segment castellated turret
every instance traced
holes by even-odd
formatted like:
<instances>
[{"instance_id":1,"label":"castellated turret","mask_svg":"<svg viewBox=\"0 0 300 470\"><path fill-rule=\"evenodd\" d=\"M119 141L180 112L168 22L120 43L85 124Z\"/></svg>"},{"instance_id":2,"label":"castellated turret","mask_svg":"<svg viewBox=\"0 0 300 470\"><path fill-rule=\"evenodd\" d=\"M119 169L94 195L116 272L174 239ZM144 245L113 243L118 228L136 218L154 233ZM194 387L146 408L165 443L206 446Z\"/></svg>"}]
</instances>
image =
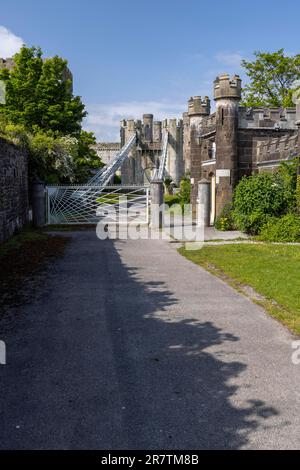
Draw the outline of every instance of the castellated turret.
<instances>
[{"instance_id":1,"label":"castellated turret","mask_svg":"<svg viewBox=\"0 0 300 470\"><path fill-rule=\"evenodd\" d=\"M190 171L192 166L192 153L196 159L199 152L199 141L198 137L201 133L203 122L207 119L210 114L211 108L210 100L206 95L202 100L202 96L194 96L189 99L188 104L188 112L183 114L184 132L183 147L184 163L184 167L183 172ZM195 164L199 166L198 162Z\"/></svg>"},{"instance_id":2,"label":"castellated turret","mask_svg":"<svg viewBox=\"0 0 300 470\"><path fill-rule=\"evenodd\" d=\"M158 155L161 155L162 149L163 136L167 131L169 135L168 150L167 169L168 173L176 184L179 184L183 171L183 121L175 119L167 119L163 121L153 121L153 114L143 114L143 120L123 119L120 124L121 146L122 148L134 133L137 137L137 145L130 150L129 156L123 164L121 172L123 184L130 184L134 181L137 184L143 184L145 177L145 169L149 169L153 164L157 164Z\"/></svg>"},{"instance_id":3,"label":"castellated turret","mask_svg":"<svg viewBox=\"0 0 300 470\"><path fill-rule=\"evenodd\" d=\"M153 128L153 141L156 142L161 142L162 140L162 122L160 121L154 121Z\"/></svg>"},{"instance_id":4,"label":"castellated turret","mask_svg":"<svg viewBox=\"0 0 300 470\"><path fill-rule=\"evenodd\" d=\"M210 100L206 95L202 100L201 96L194 96L196 97L191 97L188 102L188 114L190 117L195 115L200 116L206 116L210 115Z\"/></svg>"},{"instance_id":5,"label":"castellated turret","mask_svg":"<svg viewBox=\"0 0 300 470\"><path fill-rule=\"evenodd\" d=\"M221 74L214 82L214 98L216 102L216 136L215 140L216 150L216 181L217 185L216 210L216 216L220 215L225 204L232 199L233 190L238 178L238 150L237 146L238 138L238 118L239 102L241 98L241 78L235 74L231 80L229 74Z\"/></svg>"},{"instance_id":6,"label":"castellated turret","mask_svg":"<svg viewBox=\"0 0 300 470\"><path fill-rule=\"evenodd\" d=\"M120 132L121 142L121 146L122 148L125 144L132 136L137 130L137 128L141 128L141 121L137 121L136 123L134 119L124 119L120 121Z\"/></svg>"},{"instance_id":7,"label":"castellated turret","mask_svg":"<svg viewBox=\"0 0 300 470\"><path fill-rule=\"evenodd\" d=\"M163 133L168 132L169 134L168 149L167 170L169 174L175 183L178 184L183 173L183 120L171 119L165 119L163 122Z\"/></svg>"},{"instance_id":8,"label":"castellated turret","mask_svg":"<svg viewBox=\"0 0 300 470\"><path fill-rule=\"evenodd\" d=\"M240 101L241 97L241 80L239 76L235 74L231 80L228 74L224 73L216 78L214 82L214 98L216 101L220 99L227 99Z\"/></svg>"},{"instance_id":9,"label":"castellated turret","mask_svg":"<svg viewBox=\"0 0 300 470\"><path fill-rule=\"evenodd\" d=\"M153 140L153 114L144 114L143 117L143 127L144 141L147 142L152 142Z\"/></svg>"}]
</instances>

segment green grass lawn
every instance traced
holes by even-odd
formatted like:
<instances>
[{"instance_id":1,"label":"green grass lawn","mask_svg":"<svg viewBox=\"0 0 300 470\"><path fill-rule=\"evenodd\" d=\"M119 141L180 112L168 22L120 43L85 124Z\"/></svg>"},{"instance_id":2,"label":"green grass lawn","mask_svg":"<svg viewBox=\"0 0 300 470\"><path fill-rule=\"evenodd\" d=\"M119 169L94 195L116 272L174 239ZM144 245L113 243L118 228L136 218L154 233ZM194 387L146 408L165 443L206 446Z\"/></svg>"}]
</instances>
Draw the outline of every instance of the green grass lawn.
<instances>
[{"instance_id":1,"label":"green grass lawn","mask_svg":"<svg viewBox=\"0 0 300 470\"><path fill-rule=\"evenodd\" d=\"M138 197L140 196L144 196L144 194L135 194L129 195L131 194L114 193L105 193L95 200L97 201L95 202L102 204L108 205L112 205L120 203L121 202L120 198L123 196L124 198L125 196L127 201L133 200Z\"/></svg>"},{"instance_id":2,"label":"green grass lawn","mask_svg":"<svg viewBox=\"0 0 300 470\"><path fill-rule=\"evenodd\" d=\"M300 246L266 244L260 245L234 244L230 245L208 246L196 251L187 251L182 248L178 249L180 253L190 260L204 267L215 274L223 278L237 289L243 290L243 285L250 286L265 299L255 301L264 306L270 314L282 322L294 332L300 335Z\"/></svg>"}]
</instances>

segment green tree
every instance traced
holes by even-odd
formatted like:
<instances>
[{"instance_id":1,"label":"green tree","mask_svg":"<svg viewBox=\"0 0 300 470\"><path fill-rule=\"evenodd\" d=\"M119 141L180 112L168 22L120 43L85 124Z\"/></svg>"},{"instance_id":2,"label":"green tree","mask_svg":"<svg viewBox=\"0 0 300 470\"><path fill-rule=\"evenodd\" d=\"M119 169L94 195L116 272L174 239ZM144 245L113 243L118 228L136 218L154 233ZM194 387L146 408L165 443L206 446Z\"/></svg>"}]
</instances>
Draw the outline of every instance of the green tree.
<instances>
[{"instance_id":1,"label":"green tree","mask_svg":"<svg viewBox=\"0 0 300 470\"><path fill-rule=\"evenodd\" d=\"M184 206L190 204L191 192L191 185L190 178L185 176L185 177L182 178L180 182L180 187L179 194L180 204L182 208L183 213L184 211Z\"/></svg>"},{"instance_id":2,"label":"green tree","mask_svg":"<svg viewBox=\"0 0 300 470\"><path fill-rule=\"evenodd\" d=\"M250 107L254 106L287 107L293 107L294 105L292 98L293 92L295 91L294 82L300 79L300 54L289 56L285 55L284 48L272 53L258 51L254 53L256 59L253 61L242 60L242 65L245 69L250 80L249 84L246 84L243 90L243 100L242 105Z\"/></svg>"},{"instance_id":3,"label":"green tree","mask_svg":"<svg viewBox=\"0 0 300 470\"><path fill-rule=\"evenodd\" d=\"M82 121L86 114L81 98L72 94L72 84L66 73L67 62L58 56L43 60L41 48L23 46L19 53L14 56L15 66L11 71L5 69L0 71L0 79L5 80L6 90L6 103L0 106L0 133L5 137L28 148L30 157L29 161L30 179L41 178L48 182L85 182L91 175L91 171L102 166L101 161L92 147L96 142L94 134L82 130Z\"/></svg>"},{"instance_id":4,"label":"green tree","mask_svg":"<svg viewBox=\"0 0 300 470\"><path fill-rule=\"evenodd\" d=\"M30 131L34 131L38 129L49 130L62 135L80 133L82 121L86 114L81 98L72 94L70 80L66 78L65 73L68 62L57 56L46 60L42 60L42 52L40 48L23 46L20 51L14 56L15 66L10 72L6 70L0 72L0 76L6 83L6 104L1 107L1 112L5 114L6 118L14 124L20 124Z\"/></svg>"}]
</instances>

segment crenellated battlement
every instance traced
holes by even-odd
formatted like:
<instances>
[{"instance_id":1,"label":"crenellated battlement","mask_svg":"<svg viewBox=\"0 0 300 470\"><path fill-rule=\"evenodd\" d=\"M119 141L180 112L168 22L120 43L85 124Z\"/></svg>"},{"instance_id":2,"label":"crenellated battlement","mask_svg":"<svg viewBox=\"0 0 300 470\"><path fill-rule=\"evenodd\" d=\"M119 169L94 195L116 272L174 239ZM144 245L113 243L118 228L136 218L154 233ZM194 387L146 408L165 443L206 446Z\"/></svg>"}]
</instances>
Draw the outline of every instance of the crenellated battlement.
<instances>
[{"instance_id":1,"label":"crenellated battlement","mask_svg":"<svg viewBox=\"0 0 300 470\"><path fill-rule=\"evenodd\" d=\"M145 143L162 142L162 137L164 132L173 130L174 129L183 129L183 120L175 118L171 119L166 119L162 121L154 121L152 113L143 115L143 120L125 119L121 120L120 124L121 130L121 137L123 134L124 137L129 135L129 133L137 132L138 136L140 137L141 141Z\"/></svg>"},{"instance_id":2,"label":"crenellated battlement","mask_svg":"<svg viewBox=\"0 0 300 470\"><path fill-rule=\"evenodd\" d=\"M217 77L214 83L214 100L225 99L232 99L241 100L241 79L238 75L234 75L231 79L228 73L224 73Z\"/></svg>"},{"instance_id":3,"label":"crenellated battlement","mask_svg":"<svg viewBox=\"0 0 300 470\"><path fill-rule=\"evenodd\" d=\"M216 130L216 113L213 113L202 120L200 127L200 135L202 136L207 134L214 133Z\"/></svg>"},{"instance_id":4,"label":"crenellated battlement","mask_svg":"<svg viewBox=\"0 0 300 470\"><path fill-rule=\"evenodd\" d=\"M191 116L208 116L210 113L211 107L210 100L208 96L204 96L203 100L201 96L194 96L189 99L188 104L188 115Z\"/></svg>"},{"instance_id":5,"label":"crenellated battlement","mask_svg":"<svg viewBox=\"0 0 300 470\"><path fill-rule=\"evenodd\" d=\"M183 119L171 118L172 119L167 119L163 120L162 124L164 133L166 131L170 132L175 129L183 129Z\"/></svg>"},{"instance_id":6,"label":"crenellated battlement","mask_svg":"<svg viewBox=\"0 0 300 470\"><path fill-rule=\"evenodd\" d=\"M239 107L239 127L243 129L260 128L266 129L266 128L287 129L297 129L296 120L296 108L267 108L261 107L253 108Z\"/></svg>"},{"instance_id":7,"label":"crenellated battlement","mask_svg":"<svg viewBox=\"0 0 300 470\"><path fill-rule=\"evenodd\" d=\"M274 171L282 161L286 161L300 153L300 99L296 108L277 108L257 107L249 108L238 105L241 98L241 78L237 75L231 77L227 74L222 74L214 80L213 91L216 102L216 111L211 115L211 102L208 96L193 96L188 101L188 109L183 114L182 119L166 119L162 121L155 121L152 114L144 114L142 120L129 119L121 121L121 136L123 145L135 131L138 137L137 146L128 167L132 165L131 177L136 179L138 175L142 175L141 168L157 168L162 148L162 144L165 133L169 133L167 171L178 185L184 173L190 173L192 185L192 203L196 205L198 184L202 177L212 178L212 203L211 222L220 214L224 205L231 200L234 188L242 176L251 174L256 171Z\"/></svg>"},{"instance_id":8,"label":"crenellated battlement","mask_svg":"<svg viewBox=\"0 0 300 470\"><path fill-rule=\"evenodd\" d=\"M291 159L299 154L298 143L298 133L290 135L286 135L276 138L269 138L268 140L260 141L256 141L256 155L257 165L260 166L268 164L268 163L273 164L278 161L283 161Z\"/></svg>"},{"instance_id":9,"label":"crenellated battlement","mask_svg":"<svg viewBox=\"0 0 300 470\"><path fill-rule=\"evenodd\" d=\"M164 135L167 131L169 134L167 168L167 172L178 185L183 173L183 120L175 118L161 121L155 120L153 114L144 114L142 120L124 119L121 122L121 146L123 146L135 132L137 136L137 145L131 153L131 160L124 164L122 172L124 182L132 178L140 182L144 181L145 175L149 171L158 167L159 163L159 159L162 152Z\"/></svg>"}]
</instances>

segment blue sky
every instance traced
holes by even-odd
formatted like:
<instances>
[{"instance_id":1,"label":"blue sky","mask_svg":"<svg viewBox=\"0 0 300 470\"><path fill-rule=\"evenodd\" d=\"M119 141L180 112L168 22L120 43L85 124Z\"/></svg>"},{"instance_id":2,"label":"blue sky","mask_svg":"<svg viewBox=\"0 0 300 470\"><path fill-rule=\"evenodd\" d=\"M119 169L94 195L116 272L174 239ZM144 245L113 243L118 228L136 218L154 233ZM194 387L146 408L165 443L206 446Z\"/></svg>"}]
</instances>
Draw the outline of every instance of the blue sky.
<instances>
[{"instance_id":1,"label":"blue sky","mask_svg":"<svg viewBox=\"0 0 300 470\"><path fill-rule=\"evenodd\" d=\"M187 99L193 95L211 95L213 78L224 71L243 74L240 65L241 58L251 58L254 50L273 51L282 47L289 53L299 53L299 29L300 3L295 0L210 1L192 0L84 0L54 0L50 1L34 0L5 0L1 5L0 28L0 56L4 56L18 49L22 41L29 45L40 45L46 56L60 55L67 59L74 76L74 91L82 97L89 113L85 125L87 129L94 131L100 140L118 140L118 122L123 117L140 117L143 113L153 112L158 119L165 117L179 117L186 107Z\"/></svg>"}]
</instances>

